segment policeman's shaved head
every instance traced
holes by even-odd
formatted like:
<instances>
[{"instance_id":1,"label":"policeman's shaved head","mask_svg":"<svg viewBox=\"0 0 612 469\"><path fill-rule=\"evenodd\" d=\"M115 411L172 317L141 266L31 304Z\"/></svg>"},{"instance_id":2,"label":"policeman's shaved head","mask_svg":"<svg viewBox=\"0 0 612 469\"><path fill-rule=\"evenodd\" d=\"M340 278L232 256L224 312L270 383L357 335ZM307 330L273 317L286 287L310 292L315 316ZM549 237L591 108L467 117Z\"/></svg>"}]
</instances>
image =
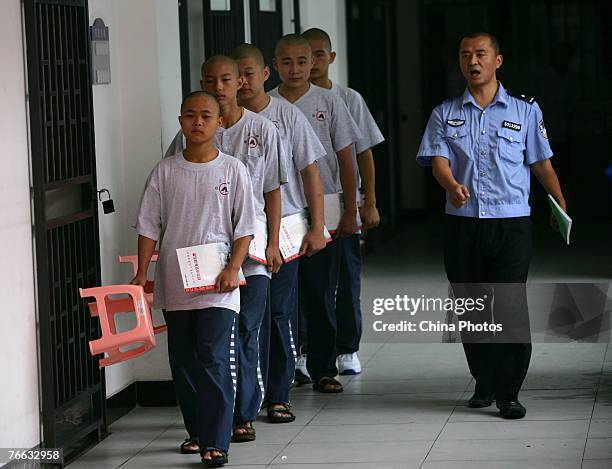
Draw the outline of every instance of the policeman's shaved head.
<instances>
[{"instance_id":1,"label":"policeman's shaved head","mask_svg":"<svg viewBox=\"0 0 612 469\"><path fill-rule=\"evenodd\" d=\"M237 62L241 60L249 58L254 59L263 69L265 66L265 61L262 53L260 49L253 45L248 43L244 43L234 48L231 54L231 58Z\"/></svg>"},{"instance_id":2,"label":"policeman's shaved head","mask_svg":"<svg viewBox=\"0 0 612 469\"><path fill-rule=\"evenodd\" d=\"M309 28L300 35L309 41L324 41L325 45L330 53L332 50L332 46L331 39L328 33L321 29L317 28Z\"/></svg>"},{"instance_id":3,"label":"policeman's shaved head","mask_svg":"<svg viewBox=\"0 0 612 469\"><path fill-rule=\"evenodd\" d=\"M210 93L202 90L199 90L192 92L185 96L182 101L181 106L181 116L189 101L193 99L201 97L209 100L213 103L213 107L218 115L220 115L220 105L216 97Z\"/></svg>"},{"instance_id":4,"label":"policeman's shaved head","mask_svg":"<svg viewBox=\"0 0 612 469\"><path fill-rule=\"evenodd\" d=\"M237 62L232 58L228 56L224 55L214 55L203 63L201 69L201 76L204 77L207 71L213 66L218 64L222 64L227 65L231 67L236 77L239 77L239 68Z\"/></svg>"},{"instance_id":5,"label":"policeman's shaved head","mask_svg":"<svg viewBox=\"0 0 612 469\"><path fill-rule=\"evenodd\" d=\"M283 47L292 46L298 46L307 48L310 56L311 50L310 44L307 39L297 34L289 34L282 37L277 43L275 49L275 57L279 59L279 52Z\"/></svg>"},{"instance_id":6,"label":"policeman's shaved head","mask_svg":"<svg viewBox=\"0 0 612 469\"><path fill-rule=\"evenodd\" d=\"M485 37L489 39L491 47L492 47L497 55L501 54L500 53L500 47L498 39L493 35L487 32L482 32L477 32L471 33L465 36L461 39L459 47L461 48L461 45L465 39L473 39L481 37Z\"/></svg>"}]
</instances>

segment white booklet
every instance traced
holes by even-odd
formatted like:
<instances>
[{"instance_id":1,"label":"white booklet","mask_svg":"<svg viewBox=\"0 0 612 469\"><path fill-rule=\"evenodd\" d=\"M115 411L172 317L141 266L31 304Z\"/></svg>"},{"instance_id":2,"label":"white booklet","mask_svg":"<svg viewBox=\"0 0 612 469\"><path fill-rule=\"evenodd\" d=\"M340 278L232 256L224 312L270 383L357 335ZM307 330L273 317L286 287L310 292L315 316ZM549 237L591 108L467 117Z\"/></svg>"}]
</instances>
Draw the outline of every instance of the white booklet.
<instances>
[{"instance_id":1,"label":"white booklet","mask_svg":"<svg viewBox=\"0 0 612 469\"><path fill-rule=\"evenodd\" d=\"M553 216L554 216L557 221L559 228L560 233L568 246L570 243L570 237L572 225L572 220L567 214L559 205L553 197L549 194L548 196Z\"/></svg>"},{"instance_id":2,"label":"white booklet","mask_svg":"<svg viewBox=\"0 0 612 469\"><path fill-rule=\"evenodd\" d=\"M339 222L344 211L344 198L342 193L337 194L325 194L324 199L324 215L325 225L329 230L330 233L336 233ZM362 227L362 223L360 217L359 210L358 209L356 215L357 233Z\"/></svg>"},{"instance_id":3,"label":"white booklet","mask_svg":"<svg viewBox=\"0 0 612 469\"><path fill-rule=\"evenodd\" d=\"M219 275L227 265L229 261L231 253L231 249L229 243L212 243L195 246L176 249L180 269L185 291L188 292L210 291L215 290L216 281ZM241 268L239 271L239 280L241 285L245 285L246 281Z\"/></svg>"},{"instance_id":4,"label":"white booklet","mask_svg":"<svg viewBox=\"0 0 612 469\"><path fill-rule=\"evenodd\" d=\"M281 220L279 236L279 246L281 254L285 263L300 257L299 251L304 237L310 228L310 223L308 213L304 211L299 213L282 218ZM333 239L325 226L323 235L327 243Z\"/></svg>"},{"instance_id":5,"label":"white booklet","mask_svg":"<svg viewBox=\"0 0 612 469\"><path fill-rule=\"evenodd\" d=\"M256 232L249 246L248 257L257 262L262 264L267 265L266 253L267 243L267 227L266 223L257 220L256 225Z\"/></svg>"}]
</instances>

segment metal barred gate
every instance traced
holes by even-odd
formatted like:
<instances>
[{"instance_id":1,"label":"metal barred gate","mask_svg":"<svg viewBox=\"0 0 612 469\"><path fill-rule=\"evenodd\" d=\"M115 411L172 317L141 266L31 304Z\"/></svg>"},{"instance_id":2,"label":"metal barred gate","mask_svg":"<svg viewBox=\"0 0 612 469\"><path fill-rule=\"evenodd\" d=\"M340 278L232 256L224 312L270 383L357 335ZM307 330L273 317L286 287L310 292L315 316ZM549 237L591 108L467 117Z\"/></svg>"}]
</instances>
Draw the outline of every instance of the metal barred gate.
<instances>
[{"instance_id":1,"label":"metal barred gate","mask_svg":"<svg viewBox=\"0 0 612 469\"><path fill-rule=\"evenodd\" d=\"M97 320L90 318L77 289L100 285L99 235L98 227L93 116L90 69L88 15L87 0L24 0L24 14L26 39L33 203L39 325L39 345L42 391L43 444L47 447L62 447L67 458L89 442L102 439L106 431L104 372L98 368L98 359L90 356L88 342L99 335Z\"/></svg>"}]
</instances>

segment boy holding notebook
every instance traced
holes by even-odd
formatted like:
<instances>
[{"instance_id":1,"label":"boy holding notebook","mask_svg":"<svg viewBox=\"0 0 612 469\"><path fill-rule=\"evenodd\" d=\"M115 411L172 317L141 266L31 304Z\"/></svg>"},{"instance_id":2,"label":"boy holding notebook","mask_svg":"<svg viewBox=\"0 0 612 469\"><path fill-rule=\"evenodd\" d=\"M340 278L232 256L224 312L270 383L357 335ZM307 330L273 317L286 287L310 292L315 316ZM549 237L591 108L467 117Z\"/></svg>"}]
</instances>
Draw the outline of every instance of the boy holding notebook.
<instances>
[{"instance_id":1,"label":"boy holding notebook","mask_svg":"<svg viewBox=\"0 0 612 469\"><path fill-rule=\"evenodd\" d=\"M211 466L226 464L231 431L234 390L230 366L231 338L236 316L240 309L239 272L255 230L255 216L250 179L244 164L214 148L215 134L221 122L219 104L213 95L200 91L188 95L183 101L179 119L186 142L185 150L160 161L149 175L141 201L136 229L138 233L138 271L131 283L145 286L147 271L155 246L159 242L159 257L155 274L154 308L162 309L168 329L168 348L170 364L178 400L189 437L181 447L183 453L201 453L202 462ZM184 289L176 249L211 243L228 243L232 245L231 259L219 275L213 293L186 293Z\"/></svg>"}]
</instances>

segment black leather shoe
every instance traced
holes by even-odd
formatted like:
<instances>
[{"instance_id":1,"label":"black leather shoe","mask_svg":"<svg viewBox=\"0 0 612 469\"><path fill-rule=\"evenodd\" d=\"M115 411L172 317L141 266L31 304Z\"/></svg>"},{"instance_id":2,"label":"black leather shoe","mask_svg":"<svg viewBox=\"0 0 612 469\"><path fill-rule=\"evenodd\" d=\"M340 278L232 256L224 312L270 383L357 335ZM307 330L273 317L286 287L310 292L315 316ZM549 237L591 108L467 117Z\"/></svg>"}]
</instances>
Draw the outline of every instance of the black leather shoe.
<instances>
[{"instance_id":1,"label":"black leather shoe","mask_svg":"<svg viewBox=\"0 0 612 469\"><path fill-rule=\"evenodd\" d=\"M474 395L469 399L468 403L468 407L473 408L482 408L489 407L492 403L494 398L494 394L482 394L474 393Z\"/></svg>"},{"instance_id":2,"label":"black leather shoe","mask_svg":"<svg viewBox=\"0 0 612 469\"><path fill-rule=\"evenodd\" d=\"M497 401L496 405L500 411L501 417L505 419L519 419L523 418L526 414L526 409L520 402L516 401Z\"/></svg>"}]
</instances>

